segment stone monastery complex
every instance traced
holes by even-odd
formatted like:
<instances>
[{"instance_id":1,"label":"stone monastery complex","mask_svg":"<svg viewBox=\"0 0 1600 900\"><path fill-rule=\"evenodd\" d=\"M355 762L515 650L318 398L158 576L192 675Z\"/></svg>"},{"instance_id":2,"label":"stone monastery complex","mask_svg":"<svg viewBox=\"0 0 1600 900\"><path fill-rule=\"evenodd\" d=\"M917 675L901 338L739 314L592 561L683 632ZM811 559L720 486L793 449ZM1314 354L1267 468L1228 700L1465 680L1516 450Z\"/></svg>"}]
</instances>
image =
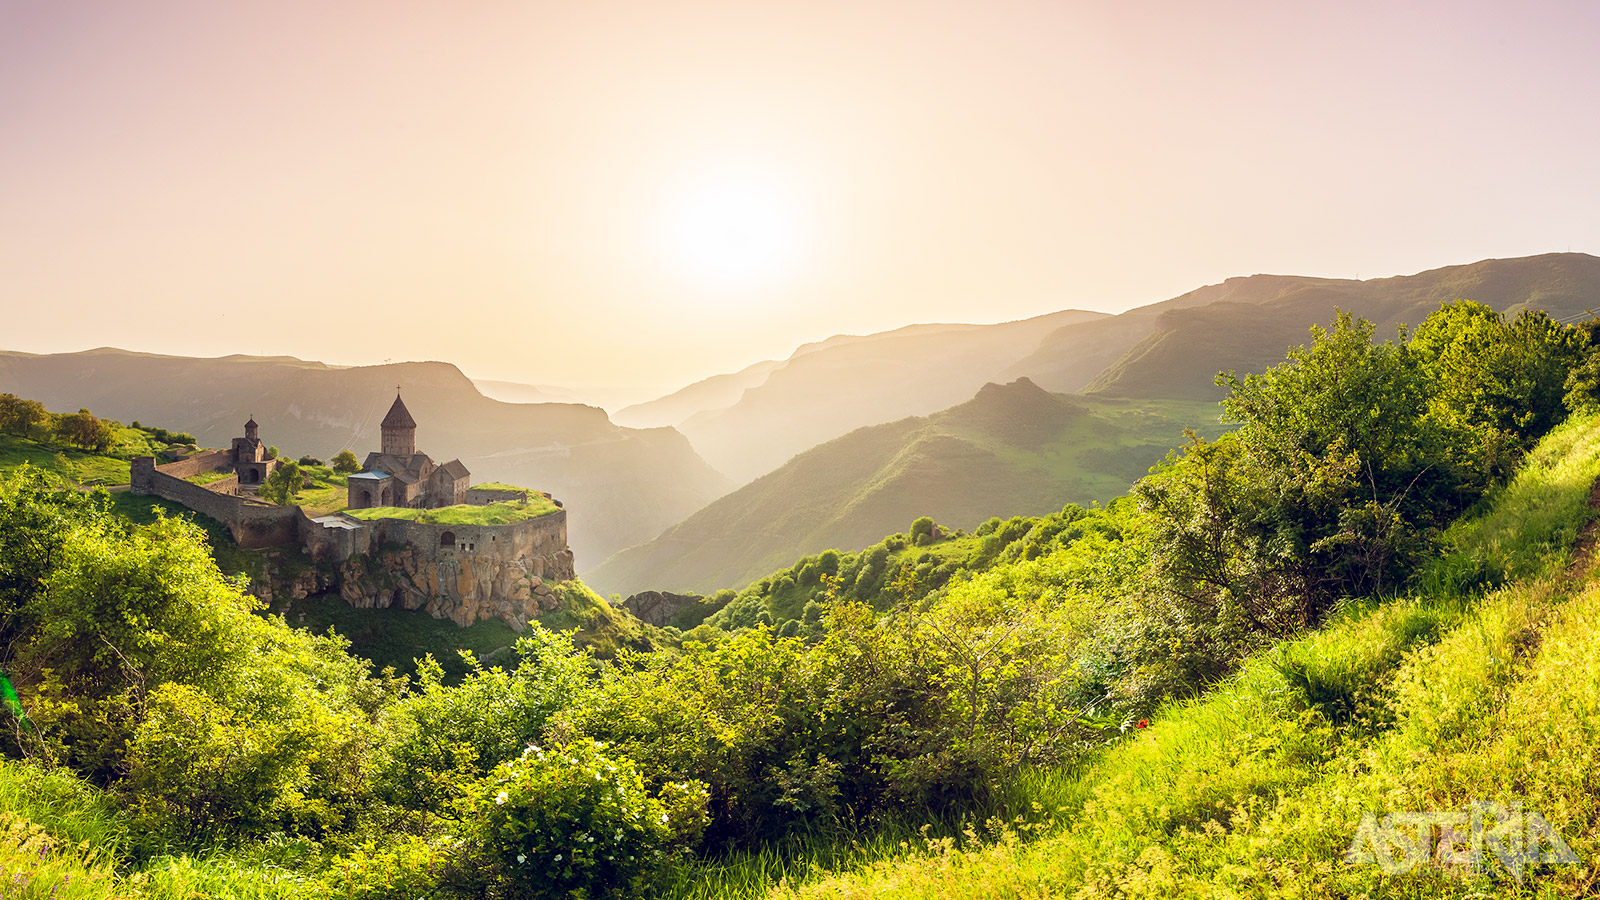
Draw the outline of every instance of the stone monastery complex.
<instances>
[{"instance_id":1,"label":"stone monastery complex","mask_svg":"<svg viewBox=\"0 0 1600 900\"><path fill-rule=\"evenodd\" d=\"M470 475L459 459L437 466L429 455L417 452L415 441L416 423L398 396L381 424L381 450L368 455L360 472L350 476L348 509L363 509L383 506L409 508L433 508L465 504Z\"/></svg>"},{"instance_id":2,"label":"stone monastery complex","mask_svg":"<svg viewBox=\"0 0 1600 900\"><path fill-rule=\"evenodd\" d=\"M573 557L567 544L566 512L556 500L554 512L499 525L443 525L403 518L365 518L342 513L312 518L297 506L281 506L259 499L257 492L281 462L267 457L253 416L231 447L160 465L151 456L132 461L132 491L174 501L223 523L241 547L251 549L298 546L312 561L311 571L290 588L296 598L335 589L355 607L420 609L464 626L485 618L500 618L517 630L558 603L549 584L574 578ZM361 470L347 478L347 509L360 510L387 507L425 509L505 503L527 507L530 491L470 488L468 471L459 459L440 464L417 449L415 421L398 395L381 425L380 449L368 455Z\"/></svg>"}]
</instances>

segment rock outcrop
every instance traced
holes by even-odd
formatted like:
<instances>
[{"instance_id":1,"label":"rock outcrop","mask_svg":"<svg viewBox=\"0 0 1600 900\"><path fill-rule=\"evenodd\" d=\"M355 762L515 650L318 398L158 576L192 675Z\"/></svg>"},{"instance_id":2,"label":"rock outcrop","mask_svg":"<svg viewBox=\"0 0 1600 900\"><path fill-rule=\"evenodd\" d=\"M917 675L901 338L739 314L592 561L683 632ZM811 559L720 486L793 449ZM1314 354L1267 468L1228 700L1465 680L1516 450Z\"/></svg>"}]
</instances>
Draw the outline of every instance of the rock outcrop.
<instances>
[{"instance_id":1,"label":"rock outcrop","mask_svg":"<svg viewBox=\"0 0 1600 900\"><path fill-rule=\"evenodd\" d=\"M677 613L703 602L703 598L696 595L686 595L652 590L638 593L629 597L622 603L623 607L643 622L658 627L665 626Z\"/></svg>"},{"instance_id":2,"label":"rock outcrop","mask_svg":"<svg viewBox=\"0 0 1600 900\"><path fill-rule=\"evenodd\" d=\"M499 618L517 631L525 630L528 621L556 608L560 600L544 576L526 561L482 556L443 557L412 547L401 547L355 556L338 566L339 595L355 608L399 608L424 611L437 618L447 618L464 627L482 619Z\"/></svg>"}]
</instances>

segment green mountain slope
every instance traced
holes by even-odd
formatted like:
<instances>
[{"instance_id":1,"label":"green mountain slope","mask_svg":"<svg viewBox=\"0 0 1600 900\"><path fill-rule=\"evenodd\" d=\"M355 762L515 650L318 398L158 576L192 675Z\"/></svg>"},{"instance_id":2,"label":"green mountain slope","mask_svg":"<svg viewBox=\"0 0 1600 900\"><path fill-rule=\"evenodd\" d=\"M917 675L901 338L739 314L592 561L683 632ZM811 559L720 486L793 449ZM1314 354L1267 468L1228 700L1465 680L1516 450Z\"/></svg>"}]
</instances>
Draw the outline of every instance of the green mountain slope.
<instances>
[{"instance_id":1,"label":"green mountain slope","mask_svg":"<svg viewBox=\"0 0 1600 900\"><path fill-rule=\"evenodd\" d=\"M915 326L865 337L841 336L803 347L756 385L745 389L732 406L702 411L678 425L706 461L741 482L773 470L795 454L862 426L891 422L912 415L926 415L962 402L1022 355L1032 351L1044 336L1067 324L1103 319L1105 314L1068 310L1021 321L984 326L952 325Z\"/></svg>"},{"instance_id":2,"label":"green mountain slope","mask_svg":"<svg viewBox=\"0 0 1600 900\"><path fill-rule=\"evenodd\" d=\"M650 589L705 592L742 585L808 554L831 548L860 550L926 514L947 527L968 529L993 516L1046 514L1070 502L1086 503L1119 495L1180 440L1184 426L1216 422L1216 408L1210 404L1133 404L1083 399L1048 393L1025 379L1003 386L988 384L966 403L938 413L860 429L798 455L783 467L724 497L645 544L620 552L585 575L603 593Z\"/></svg>"},{"instance_id":3,"label":"green mountain slope","mask_svg":"<svg viewBox=\"0 0 1600 900\"><path fill-rule=\"evenodd\" d=\"M624 429L611 423L602 409L574 404L514 404L488 399L453 365L433 361L345 369L286 357L185 358L104 349L80 353L37 355L0 352L0 391L40 400L50 409L90 408L98 415L127 420L157 421L195 435L202 446L226 447L252 415L259 422L262 439L290 456L309 454L325 459L346 448L362 456L378 447L378 425L399 386L418 425L418 448L441 461L461 457L477 482L492 481L531 485L554 494L572 510L568 537L580 566L593 565L615 550L648 539L726 491L730 484L698 457L683 436L670 428Z\"/></svg>"}]
</instances>

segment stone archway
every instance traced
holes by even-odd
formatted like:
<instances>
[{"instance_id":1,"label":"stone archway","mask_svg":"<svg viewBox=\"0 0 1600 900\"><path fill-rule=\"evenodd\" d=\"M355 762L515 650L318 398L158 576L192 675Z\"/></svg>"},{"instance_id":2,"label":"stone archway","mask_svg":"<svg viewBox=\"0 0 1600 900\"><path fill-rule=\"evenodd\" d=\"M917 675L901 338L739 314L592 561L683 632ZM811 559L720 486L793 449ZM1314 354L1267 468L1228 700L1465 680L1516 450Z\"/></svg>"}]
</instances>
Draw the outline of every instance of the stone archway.
<instances>
[{"instance_id":1,"label":"stone archway","mask_svg":"<svg viewBox=\"0 0 1600 900\"><path fill-rule=\"evenodd\" d=\"M445 531L440 535L439 546L442 548L454 548L456 545L456 538L453 532Z\"/></svg>"}]
</instances>

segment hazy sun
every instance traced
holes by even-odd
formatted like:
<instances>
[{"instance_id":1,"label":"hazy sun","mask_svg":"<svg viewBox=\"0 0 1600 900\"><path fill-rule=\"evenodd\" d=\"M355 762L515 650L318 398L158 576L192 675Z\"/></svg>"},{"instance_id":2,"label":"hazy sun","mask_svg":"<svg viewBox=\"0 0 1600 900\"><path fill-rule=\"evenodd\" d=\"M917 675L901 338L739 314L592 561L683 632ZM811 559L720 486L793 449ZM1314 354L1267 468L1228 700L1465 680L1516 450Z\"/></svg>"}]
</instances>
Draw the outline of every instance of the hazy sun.
<instances>
[{"instance_id":1,"label":"hazy sun","mask_svg":"<svg viewBox=\"0 0 1600 900\"><path fill-rule=\"evenodd\" d=\"M798 262L804 240L798 197L773 176L757 173L729 173L687 183L669 203L665 222L668 256L675 267L698 282L720 287L750 286L780 278Z\"/></svg>"}]
</instances>

